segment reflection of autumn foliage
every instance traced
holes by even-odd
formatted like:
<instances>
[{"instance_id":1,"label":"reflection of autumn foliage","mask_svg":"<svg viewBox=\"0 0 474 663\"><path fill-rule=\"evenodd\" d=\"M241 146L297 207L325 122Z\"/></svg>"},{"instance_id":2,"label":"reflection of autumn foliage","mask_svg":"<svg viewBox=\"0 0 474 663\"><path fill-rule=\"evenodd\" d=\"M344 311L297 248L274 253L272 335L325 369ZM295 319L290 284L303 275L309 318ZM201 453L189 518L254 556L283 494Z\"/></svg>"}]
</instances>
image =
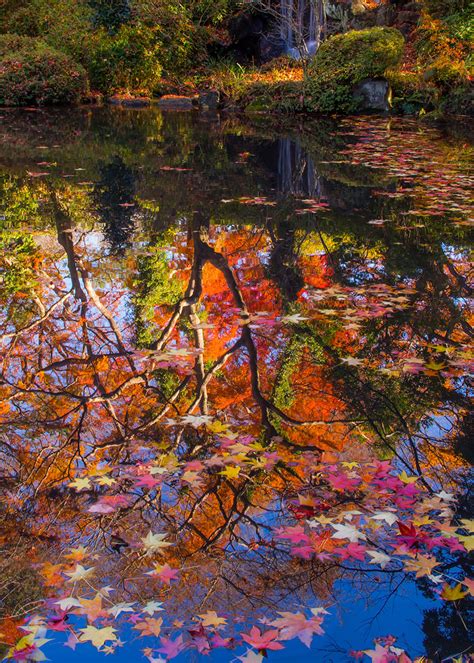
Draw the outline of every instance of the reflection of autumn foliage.
<instances>
[{"instance_id":1,"label":"reflection of autumn foliage","mask_svg":"<svg viewBox=\"0 0 474 663\"><path fill-rule=\"evenodd\" d=\"M215 646L233 648L254 626L255 614L268 616L270 626L248 637L280 644L297 622L306 639L318 630L320 616L306 610L330 599L336 579L348 578L364 587L376 571L381 588L402 572L426 580L430 571L440 575L444 600L463 601L469 588L464 573L452 569L472 544L468 525L457 517L453 493L462 490L465 464L457 450L466 416L467 341L471 323L466 305L468 269L464 251L445 250L433 229L396 229L396 249L382 233L368 250L363 241L326 226L325 234L306 229L308 251L297 230L283 259L298 269L305 286L293 298L279 286L276 262L267 267L278 239L273 225L212 226L208 216L196 212L164 234L157 233L119 257L108 256L92 231L76 226L65 191L52 186L42 189L55 229L35 252L35 287L2 291L0 414L1 483L8 497L1 509L2 574L8 587L0 606L2 642L15 646L23 632L17 628L33 615L51 630L83 637L67 616L70 612L83 628L114 629L125 621L144 637L174 637L180 628L170 620L185 624L186 645L205 653ZM114 646L115 633L83 632L101 647ZM417 250L415 268L402 261ZM155 606L148 603L165 603L166 616ZM296 603L307 611L295 615Z\"/></svg>"}]
</instances>

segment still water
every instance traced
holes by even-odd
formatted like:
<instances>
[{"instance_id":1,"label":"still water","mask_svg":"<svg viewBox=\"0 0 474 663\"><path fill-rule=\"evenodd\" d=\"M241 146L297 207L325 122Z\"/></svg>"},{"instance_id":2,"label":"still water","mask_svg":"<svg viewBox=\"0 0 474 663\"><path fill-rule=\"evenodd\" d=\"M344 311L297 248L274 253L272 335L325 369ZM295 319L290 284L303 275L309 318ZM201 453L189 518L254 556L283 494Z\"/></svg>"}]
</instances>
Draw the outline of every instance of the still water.
<instances>
[{"instance_id":1,"label":"still water","mask_svg":"<svg viewBox=\"0 0 474 663\"><path fill-rule=\"evenodd\" d=\"M467 554L472 548L472 413L469 404L472 369L472 147L465 135L409 120L365 118L274 125L269 118L246 119L148 110L84 109L79 110L3 112L0 121L0 493L0 654L9 660L100 661L107 655L118 661L295 661L409 661L426 654L433 661L470 660L473 582Z\"/></svg>"}]
</instances>

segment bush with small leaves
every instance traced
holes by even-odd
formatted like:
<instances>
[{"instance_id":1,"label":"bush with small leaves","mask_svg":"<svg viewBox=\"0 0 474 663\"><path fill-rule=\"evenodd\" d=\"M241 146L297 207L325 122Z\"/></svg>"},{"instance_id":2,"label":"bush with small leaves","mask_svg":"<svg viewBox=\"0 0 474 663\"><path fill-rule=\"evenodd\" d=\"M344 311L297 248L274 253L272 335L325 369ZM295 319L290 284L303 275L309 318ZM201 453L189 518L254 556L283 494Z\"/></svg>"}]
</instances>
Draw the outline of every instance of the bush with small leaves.
<instances>
[{"instance_id":1,"label":"bush with small leaves","mask_svg":"<svg viewBox=\"0 0 474 663\"><path fill-rule=\"evenodd\" d=\"M106 93L121 91L144 91L148 92L154 88L160 79L162 68L160 62L161 44L153 29L143 25L124 24L120 27L116 34L110 35L104 28L91 33L87 41L88 51L86 66L89 73L92 89Z\"/></svg>"},{"instance_id":2,"label":"bush with small leaves","mask_svg":"<svg viewBox=\"0 0 474 663\"><path fill-rule=\"evenodd\" d=\"M41 40L11 35L3 35L0 41L0 105L16 106L34 104L38 105L78 103L88 90L87 74L84 69L69 57L44 44ZM16 46L15 49L5 50L9 46Z\"/></svg>"}]
</instances>

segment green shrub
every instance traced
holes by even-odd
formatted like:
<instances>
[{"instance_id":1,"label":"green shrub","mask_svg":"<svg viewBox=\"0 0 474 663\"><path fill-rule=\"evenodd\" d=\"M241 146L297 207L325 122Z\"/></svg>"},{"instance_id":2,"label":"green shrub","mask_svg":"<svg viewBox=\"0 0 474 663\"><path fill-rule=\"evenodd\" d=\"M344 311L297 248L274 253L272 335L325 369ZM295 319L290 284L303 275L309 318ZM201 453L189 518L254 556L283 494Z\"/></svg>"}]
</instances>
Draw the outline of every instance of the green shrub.
<instances>
[{"instance_id":1,"label":"green shrub","mask_svg":"<svg viewBox=\"0 0 474 663\"><path fill-rule=\"evenodd\" d=\"M357 110L358 102L353 95L353 88L364 79L382 77L387 69L398 64L403 54L404 38L398 30L391 28L377 28L353 31L343 34L336 35L323 42L307 72L304 88L305 92L305 104L309 111L321 113L349 113Z\"/></svg>"},{"instance_id":2,"label":"green shrub","mask_svg":"<svg viewBox=\"0 0 474 663\"><path fill-rule=\"evenodd\" d=\"M472 85L468 84L464 84L456 87L446 92L440 103L440 112L446 115L464 115L472 117L474 116L474 90Z\"/></svg>"},{"instance_id":3,"label":"green shrub","mask_svg":"<svg viewBox=\"0 0 474 663\"><path fill-rule=\"evenodd\" d=\"M81 64L85 63L87 52L86 41L92 30L93 14L92 10L85 0L28 0L21 7L11 11L3 21L3 32L10 32L26 36L39 37L54 49L65 53Z\"/></svg>"},{"instance_id":4,"label":"green shrub","mask_svg":"<svg viewBox=\"0 0 474 663\"><path fill-rule=\"evenodd\" d=\"M5 34L0 34L0 59L19 51L25 50L31 50L45 45L43 41L22 35L9 33Z\"/></svg>"},{"instance_id":5,"label":"green shrub","mask_svg":"<svg viewBox=\"0 0 474 663\"><path fill-rule=\"evenodd\" d=\"M2 27L4 31L29 36L38 36L39 34L38 15L34 7L28 5L17 9L4 18L2 22Z\"/></svg>"},{"instance_id":6,"label":"green shrub","mask_svg":"<svg viewBox=\"0 0 474 663\"><path fill-rule=\"evenodd\" d=\"M468 72L463 61L450 61L440 57L429 65L425 72L424 77L426 81L432 81L442 90L448 91L457 86L465 84L468 79Z\"/></svg>"},{"instance_id":7,"label":"green shrub","mask_svg":"<svg viewBox=\"0 0 474 663\"><path fill-rule=\"evenodd\" d=\"M37 39L17 38L11 35L3 35L0 45L0 49L9 44L17 44L18 50L0 54L0 105L13 105L78 103L87 90L87 75L83 68L66 55L55 50Z\"/></svg>"},{"instance_id":8,"label":"green shrub","mask_svg":"<svg viewBox=\"0 0 474 663\"><path fill-rule=\"evenodd\" d=\"M106 93L127 90L136 90L148 91L153 89L160 79L162 68L159 60L161 49L161 45L152 29L145 26L128 24L121 26L115 35L111 35L103 29L90 34L88 41L88 60L86 66L89 72L91 87L95 90Z\"/></svg>"},{"instance_id":9,"label":"green shrub","mask_svg":"<svg viewBox=\"0 0 474 663\"><path fill-rule=\"evenodd\" d=\"M443 17L451 15L451 14L461 12L468 8L471 0L425 0L428 11L434 15Z\"/></svg>"},{"instance_id":10,"label":"green shrub","mask_svg":"<svg viewBox=\"0 0 474 663\"><path fill-rule=\"evenodd\" d=\"M206 27L192 23L191 14L182 2L175 0L160 1L154 0L133 0L133 15L136 22L155 30L157 38L161 44L161 63L166 74L172 74L189 71L197 62L202 62L207 58L206 47L208 36Z\"/></svg>"},{"instance_id":11,"label":"green shrub","mask_svg":"<svg viewBox=\"0 0 474 663\"><path fill-rule=\"evenodd\" d=\"M121 25L130 21L132 14L129 0L88 0L89 5L93 11L93 21L95 25L103 27L107 29L109 33L113 34L118 30Z\"/></svg>"},{"instance_id":12,"label":"green shrub","mask_svg":"<svg viewBox=\"0 0 474 663\"><path fill-rule=\"evenodd\" d=\"M87 46L87 40L92 30L92 10L84 0L30 0L30 4L37 16L39 33L44 41L57 50L65 53L81 64L86 68Z\"/></svg>"},{"instance_id":13,"label":"green shrub","mask_svg":"<svg viewBox=\"0 0 474 663\"><path fill-rule=\"evenodd\" d=\"M425 79L422 73L396 70L387 70L386 75L391 87L392 93L392 107L395 112L405 114L414 114L418 113L422 110L426 112L432 110L437 100L438 95L438 91L434 85Z\"/></svg>"}]
</instances>

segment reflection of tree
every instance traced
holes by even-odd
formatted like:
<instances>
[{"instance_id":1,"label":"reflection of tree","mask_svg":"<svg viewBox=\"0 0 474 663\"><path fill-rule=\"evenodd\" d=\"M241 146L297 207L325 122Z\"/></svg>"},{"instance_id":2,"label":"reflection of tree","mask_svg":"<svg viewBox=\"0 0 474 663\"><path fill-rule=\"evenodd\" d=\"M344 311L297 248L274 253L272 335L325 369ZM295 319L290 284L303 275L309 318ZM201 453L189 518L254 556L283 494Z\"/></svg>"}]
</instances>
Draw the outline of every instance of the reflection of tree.
<instances>
[{"instance_id":1,"label":"reflection of tree","mask_svg":"<svg viewBox=\"0 0 474 663\"><path fill-rule=\"evenodd\" d=\"M445 658L452 656L453 652L462 652L469 651L472 644L472 625L474 621L474 601L471 595L461 602L444 604L440 607L430 609L425 612L423 622L423 631L425 635L424 645L428 656L435 661L441 661ZM472 479L464 482L463 489L458 501L457 518L468 518L472 517L474 502ZM462 555L458 554L447 560L446 565L449 570L460 565L467 577L472 577L474 569L471 556ZM430 590L426 584L422 584L422 589L430 596Z\"/></svg>"},{"instance_id":2,"label":"reflection of tree","mask_svg":"<svg viewBox=\"0 0 474 663\"><path fill-rule=\"evenodd\" d=\"M323 459L366 462L394 456L400 467L430 489L464 490L462 453L472 424L467 412L463 353L469 331L464 236L454 228L440 232L436 223L425 229L362 227L359 219L331 219L304 224L293 218L289 201L264 217L253 207L221 207L205 189L204 171L190 176L188 189L178 175L160 171L157 181L171 192L168 207L157 204L134 243L132 207L120 205L148 199L124 162L112 159L89 200L91 218L97 210L113 230L118 255L109 256L86 225L79 222L70 199L80 193L54 181L41 189L47 241L35 248L39 276L32 288L1 291L5 314L0 331L3 352L0 373L0 435L1 481L13 497L1 508L4 581L13 587L8 612L28 611L12 560L21 557L32 598L54 596L70 565L69 549L85 543L97 567L94 589L114 578L118 600L167 599L169 613L185 619L210 606L248 616L261 609L308 603L330 596L336 578L353 579L359 587L372 587L375 570L381 591L391 592L401 570L359 568L351 561L289 555L287 544L274 537L274 525L296 525L299 516L337 514L343 509L371 509L374 495L329 491L327 476L315 469ZM167 549L166 561L182 573L177 593L143 575L160 556L147 558L136 545L149 530L166 532L175 545ZM191 133L183 135L187 158L207 164L215 154L199 155ZM455 613L447 609L427 617L427 630L440 627ZM462 556L447 551L438 570L451 572ZM318 539L318 552L332 551L336 543ZM68 484L79 478L87 483L79 491ZM49 567L50 559L58 560L59 570ZM212 178L220 171L213 162Z\"/></svg>"},{"instance_id":3,"label":"reflection of tree","mask_svg":"<svg viewBox=\"0 0 474 663\"><path fill-rule=\"evenodd\" d=\"M100 167L100 179L94 187L93 196L96 210L104 227L104 231L106 238L114 252L122 253L129 245L135 224L134 220L135 204L134 198L136 193L136 180L133 170L125 164L121 156L114 156L110 162Z\"/></svg>"},{"instance_id":4,"label":"reflection of tree","mask_svg":"<svg viewBox=\"0 0 474 663\"><path fill-rule=\"evenodd\" d=\"M473 622L474 614L474 607L469 608L464 605L461 609L450 604L445 604L439 609L430 609L425 612L423 623L423 630L425 634L425 646L427 654L433 661L439 661L451 656L453 652L468 652L472 644L472 639L466 627Z\"/></svg>"},{"instance_id":5,"label":"reflection of tree","mask_svg":"<svg viewBox=\"0 0 474 663\"><path fill-rule=\"evenodd\" d=\"M275 229L278 234L276 235L273 227L269 224L268 231L272 238L273 245L269 261L269 270L272 277L286 299L290 302L296 300L298 292L304 287L304 280L297 262L298 252L296 244L296 229L287 222L281 224Z\"/></svg>"}]
</instances>

